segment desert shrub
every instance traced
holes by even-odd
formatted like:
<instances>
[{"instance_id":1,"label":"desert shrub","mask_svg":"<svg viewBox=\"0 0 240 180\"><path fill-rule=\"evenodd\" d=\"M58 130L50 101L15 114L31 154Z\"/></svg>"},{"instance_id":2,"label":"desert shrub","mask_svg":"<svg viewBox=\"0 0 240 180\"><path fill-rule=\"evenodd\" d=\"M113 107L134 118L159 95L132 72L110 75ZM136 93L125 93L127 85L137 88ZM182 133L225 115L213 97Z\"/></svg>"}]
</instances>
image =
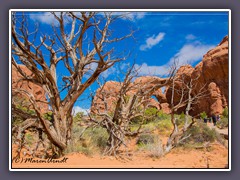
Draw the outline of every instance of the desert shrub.
<instances>
[{"instance_id":1,"label":"desert shrub","mask_svg":"<svg viewBox=\"0 0 240 180\"><path fill-rule=\"evenodd\" d=\"M13 114L12 117L12 126L20 126L21 124L24 120L24 119L17 115Z\"/></svg>"},{"instance_id":2,"label":"desert shrub","mask_svg":"<svg viewBox=\"0 0 240 180\"><path fill-rule=\"evenodd\" d=\"M218 122L217 120L216 126L221 129L229 127L228 126L228 118L225 117L221 118Z\"/></svg>"},{"instance_id":3,"label":"desert shrub","mask_svg":"<svg viewBox=\"0 0 240 180\"><path fill-rule=\"evenodd\" d=\"M161 133L162 134L164 134L169 133L169 132L172 128L173 127L170 119L166 119L164 120L160 120L157 127Z\"/></svg>"},{"instance_id":4,"label":"desert shrub","mask_svg":"<svg viewBox=\"0 0 240 180\"><path fill-rule=\"evenodd\" d=\"M185 121L185 119L183 117L182 119L180 114L179 118L176 118L176 123L179 128L183 126Z\"/></svg>"},{"instance_id":5,"label":"desert shrub","mask_svg":"<svg viewBox=\"0 0 240 180\"><path fill-rule=\"evenodd\" d=\"M43 115L44 119L51 121L53 116L52 117L52 112L48 112Z\"/></svg>"},{"instance_id":6,"label":"desert shrub","mask_svg":"<svg viewBox=\"0 0 240 180\"><path fill-rule=\"evenodd\" d=\"M137 140L136 144L138 145L138 149L141 150L146 150L150 152L150 157L157 158L162 156L163 155L163 151L162 142L159 137L158 135L148 134L141 134Z\"/></svg>"},{"instance_id":7,"label":"desert shrub","mask_svg":"<svg viewBox=\"0 0 240 180\"><path fill-rule=\"evenodd\" d=\"M103 127L89 128L85 129L85 128L74 123L72 131L72 139L71 143L68 148L67 147L66 153L75 152L81 152L87 155L91 155L95 153L99 153L103 152L104 148L106 147L108 138L109 136L106 130L107 129L101 128ZM82 134L81 138L80 135L80 134Z\"/></svg>"},{"instance_id":8,"label":"desert shrub","mask_svg":"<svg viewBox=\"0 0 240 180\"><path fill-rule=\"evenodd\" d=\"M81 121L84 115L84 113L82 112L78 112L73 118L74 123L79 122Z\"/></svg>"},{"instance_id":9,"label":"desert shrub","mask_svg":"<svg viewBox=\"0 0 240 180\"><path fill-rule=\"evenodd\" d=\"M140 116L138 116L136 117L131 120L131 124L133 125L137 125L143 122L146 123L147 121L142 118L144 117Z\"/></svg>"},{"instance_id":10,"label":"desert shrub","mask_svg":"<svg viewBox=\"0 0 240 180\"><path fill-rule=\"evenodd\" d=\"M136 144L142 146L140 145L153 144L154 142L155 137L156 139L155 135L151 134L141 134L138 138Z\"/></svg>"},{"instance_id":11,"label":"desert shrub","mask_svg":"<svg viewBox=\"0 0 240 180\"><path fill-rule=\"evenodd\" d=\"M179 117L181 119L185 119L185 116L184 112L182 112Z\"/></svg>"},{"instance_id":12,"label":"desert shrub","mask_svg":"<svg viewBox=\"0 0 240 180\"><path fill-rule=\"evenodd\" d=\"M208 142L220 141L218 142L223 143L222 138L218 132L214 129L209 128L206 124L202 122L199 122L193 126L189 129L188 128L187 132L184 134L187 135L191 134L191 136L181 143L180 146L187 147L196 147L203 144L203 143Z\"/></svg>"},{"instance_id":13,"label":"desert shrub","mask_svg":"<svg viewBox=\"0 0 240 180\"><path fill-rule=\"evenodd\" d=\"M101 149L99 150L103 150L106 147L108 138L109 136L106 129L101 127L96 127L98 128L93 128L92 130L92 128L87 131L86 132L85 136L83 137L90 137L90 142L92 146L96 146L97 147Z\"/></svg>"},{"instance_id":14,"label":"desert shrub","mask_svg":"<svg viewBox=\"0 0 240 180\"><path fill-rule=\"evenodd\" d=\"M205 111L201 113L200 112L200 116L202 119L207 118L207 115Z\"/></svg>"},{"instance_id":15,"label":"desert shrub","mask_svg":"<svg viewBox=\"0 0 240 180\"><path fill-rule=\"evenodd\" d=\"M159 120L163 120L171 118L170 117L170 115L163 112L163 110L159 110L157 113L157 116Z\"/></svg>"},{"instance_id":16,"label":"desert shrub","mask_svg":"<svg viewBox=\"0 0 240 180\"><path fill-rule=\"evenodd\" d=\"M228 107L226 106L223 111L222 113L223 117L228 118Z\"/></svg>"},{"instance_id":17,"label":"desert shrub","mask_svg":"<svg viewBox=\"0 0 240 180\"><path fill-rule=\"evenodd\" d=\"M150 144L147 145L147 149L149 149L150 153L150 157L157 158L162 157L164 153L163 146L162 147L162 142L159 138L157 139L156 139L154 143Z\"/></svg>"},{"instance_id":18,"label":"desert shrub","mask_svg":"<svg viewBox=\"0 0 240 180\"><path fill-rule=\"evenodd\" d=\"M34 140L33 135L29 133L27 133L26 132L25 137L26 144L31 145L33 144Z\"/></svg>"},{"instance_id":19,"label":"desert shrub","mask_svg":"<svg viewBox=\"0 0 240 180\"><path fill-rule=\"evenodd\" d=\"M157 117L158 110L156 108L150 107L151 108L147 108L144 113L145 117L146 115L148 119L148 121L152 121L156 119Z\"/></svg>"}]
</instances>

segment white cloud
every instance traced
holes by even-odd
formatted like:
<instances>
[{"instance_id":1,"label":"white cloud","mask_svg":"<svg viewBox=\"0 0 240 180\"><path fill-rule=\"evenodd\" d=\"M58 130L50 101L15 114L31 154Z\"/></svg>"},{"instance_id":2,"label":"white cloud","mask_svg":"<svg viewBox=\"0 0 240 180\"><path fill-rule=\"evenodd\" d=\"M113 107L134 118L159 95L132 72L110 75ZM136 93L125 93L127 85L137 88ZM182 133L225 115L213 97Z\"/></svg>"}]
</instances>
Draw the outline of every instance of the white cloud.
<instances>
[{"instance_id":1,"label":"white cloud","mask_svg":"<svg viewBox=\"0 0 240 180\"><path fill-rule=\"evenodd\" d=\"M49 12L46 12L42 13L36 13L30 14L30 18L35 21L36 21L46 24L57 26L58 25L58 21L55 19L54 15L53 15ZM57 16L59 14L58 12Z\"/></svg>"},{"instance_id":2,"label":"white cloud","mask_svg":"<svg viewBox=\"0 0 240 180\"><path fill-rule=\"evenodd\" d=\"M193 34L189 34L185 37L187 41L188 40L192 40L196 39L196 35L195 37Z\"/></svg>"},{"instance_id":3,"label":"white cloud","mask_svg":"<svg viewBox=\"0 0 240 180\"><path fill-rule=\"evenodd\" d=\"M73 109L72 113L74 116L79 112L83 112L84 115L87 115L90 111L90 109L86 109L82 108L79 106L74 106Z\"/></svg>"},{"instance_id":4,"label":"white cloud","mask_svg":"<svg viewBox=\"0 0 240 180\"><path fill-rule=\"evenodd\" d=\"M134 68L139 69L139 75L143 76L147 75L160 76L164 76L168 74L169 70L169 68L173 63L176 60L178 64L178 66L189 64L191 65L198 61L202 59L204 54L205 54L211 49L215 47L214 45L205 45L200 43L196 41L196 42L188 44L185 44L169 61L165 64L161 66L149 66L148 64L144 63L142 65L136 64Z\"/></svg>"},{"instance_id":5,"label":"white cloud","mask_svg":"<svg viewBox=\"0 0 240 180\"><path fill-rule=\"evenodd\" d=\"M101 74L102 77L105 78L106 78L110 75L116 73L114 74L118 73L117 69L116 68L112 66L113 67L111 67L103 72Z\"/></svg>"},{"instance_id":6,"label":"white cloud","mask_svg":"<svg viewBox=\"0 0 240 180\"><path fill-rule=\"evenodd\" d=\"M155 76L163 76L168 74L168 70L169 70L167 65L159 66L150 66L145 63L144 63L141 65L136 64L135 67L137 69L140 76L144 76L148 75Z\"/></svg>"},{"instance_id":7,"label":"white cloud","mask_svg":"<svg viewBox=\"0 0 240 180\"><path fill-rule=\"evenodd\" d=\"M51 12L44 12L42 13L31 13L30 15L30 19L33 19L31 20L39 22L41 23L50 25L59 26L59 22L58 21ZM71 22L71 19L67 16L64 14L63 13L63 17L65 21L65 24ZM56 16L60 17L60 12L55 12Z\"/></svg>"},{"instance_id":8,"label":"white cloud","mask_svg":"<svg viewBox=\"0 0 240 180\"><path fill-rule=\"evenodd\" d=\"M179 65L188 64L192 64L201 59L202 59L203 55L209 50L215 47L212 45L207 45L191 43L192 44L187 44L182 47L179 51L180 52L176 53L172 58L171 57L170 64L175 60L177 60L179 63Z\"/></svg>"},{"instance_id":9,"label":"white cloud","mask_svg":"<svg viewBox=\"0 0 240 180\"><path fill-rule=\"evenodd\" d=\"M145 44L144 44L140 46L140 50L144 51L148 49L150 49L154 46L156 45L161 41L162 41L165 35L165 33L161 32L157 35L154 35L146 39L146 40Z\"/></svg>"},{"instance_id":10,"label":"white cloud","mask_svg":"<svg viewBox=\"0 0 240 180\"><path fill-rule=\"evenodd\" d=\"M126 20L134 21L144 18L146 14L146 12L110 12L112 16L120 16L121 19ZM103 15L104 15L104 12L101 12L98 14Z\"/></svg>"},{"instance_id":11,"label":"white cloud","mask_svg":"<svg viewBox=\"0 0 240 180\"><path fill-rule=\"evenodd\" d=\"M120 69L123 70L124 70L130 67L130 63L123 63L120 65Z\"/></svg>"},{"instance_id":12,"label":"white cloud","mask_svg":"<svg viewBox=\"0 0 240 180\"><path fill-rule=\"evenodd\" d=\"M85 73L84 78L89 78L95 71L98 65L98 63L93 63L89 64L86 68L90 69ZM116 73L118 73L117 69L113 66L111 67L100 74L102 77L106 79L109 75Z\"/></svg>"}]
</instances>

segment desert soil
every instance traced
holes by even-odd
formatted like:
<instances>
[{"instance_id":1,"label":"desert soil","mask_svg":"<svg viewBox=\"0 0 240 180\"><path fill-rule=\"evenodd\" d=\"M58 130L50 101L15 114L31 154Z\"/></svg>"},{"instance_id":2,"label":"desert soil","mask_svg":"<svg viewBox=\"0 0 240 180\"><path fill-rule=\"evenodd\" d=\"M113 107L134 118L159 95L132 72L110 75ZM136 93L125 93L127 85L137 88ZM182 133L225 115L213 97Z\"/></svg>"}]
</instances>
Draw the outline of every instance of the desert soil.
<instances>
[{"instance_id":1,"label":"desert soil","mask_svg":"<svg viewBox=\"0 0 240 180\"><path fill-rule=\"evenodd\" d=\"M189 150L179 148L175 149L165 156L158 158L151 158L149 152L145 151L134 151L134 153L129 151L127 156L127 153L122 154L122 158L106 157L100 156L100 155L92 157L91 156L87 156L81 153L72 153L65 156L67 158L66 163L31 163L33 162L22 163L12 162L12 168L207 168L207 166L210 168L225 168L228 163L228 149L218 143L212 143L209 150L205 149L193 149Z\"/></svg>"}]
</instances>

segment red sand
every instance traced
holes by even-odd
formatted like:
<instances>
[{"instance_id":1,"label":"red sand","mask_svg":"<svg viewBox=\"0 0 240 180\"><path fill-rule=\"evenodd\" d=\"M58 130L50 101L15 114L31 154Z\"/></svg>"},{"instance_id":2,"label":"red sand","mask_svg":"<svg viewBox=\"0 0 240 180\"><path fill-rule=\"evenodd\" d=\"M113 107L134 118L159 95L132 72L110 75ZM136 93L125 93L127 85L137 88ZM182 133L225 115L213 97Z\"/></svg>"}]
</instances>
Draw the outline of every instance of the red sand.
<instances>
[{"instance_id":1,"label":"red sand","mask_svg":"<svg viewBox=\"0 0 240 180\"><path fill-rule=\"evenodd\" d=\"M72 153L65 156L67 159L66 163L29 163L31 162L23 163L19 163L13 162L12 168L207 168L207 160L210 168L225 168L228 163L228 150L223 146L217 143L213 143L211 147L211 151L203 150L185 150L177 148L165 156L160 158L152 158L149 156L149 152L138 151L134 152L130 152L131 156L123 155L123 159L117 159L113 157L103 157L99 156L90 157L80 153Z\"/></svg>"}]
</instances>

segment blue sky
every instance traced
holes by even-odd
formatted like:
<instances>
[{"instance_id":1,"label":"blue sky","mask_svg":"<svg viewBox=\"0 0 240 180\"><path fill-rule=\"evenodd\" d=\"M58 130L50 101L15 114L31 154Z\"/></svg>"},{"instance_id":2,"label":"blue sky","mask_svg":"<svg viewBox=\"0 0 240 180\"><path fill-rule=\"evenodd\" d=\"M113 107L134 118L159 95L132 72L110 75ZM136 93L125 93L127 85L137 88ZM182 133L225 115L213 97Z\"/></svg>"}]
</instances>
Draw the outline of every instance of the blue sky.
<instances>
[{"instance_id":1,"label":"blue sky","mask_svg":"<svg viewBox=\"0 0 240 180\"><path fill-rule=\"evenodd\" d=\"M210 49L220 43L224 36L228 35L228 12L127 12L127 16L129 18L123 18L115 22L112 26L113 35L118 37L128 33L130 28L131 29L135 30L134 37L125 40L120 43L113 44L118 52L131 52L130 56L123 62L113 67L102 74L108 80L116 80L117 75L121 76L118 70L118 67L124 69L128 66L126 65L135 62L135 66L140 68L140 75L145 75L164 76L168 71L168 67L174 59L178 59L180 64L190 64L194 66L201 60L203 55ZM57 22L54 19L48 12L29 12L29 17L30 23L39 23L39 31L43 33L51 33L51 25L58 26ZM87 98L89 93L96 90L97 86L95 82L88 90L87 89L75 104L75 111L80 111L84 109L89 109L91 101ZM114 14L126 13L126 12L118 12Z\"/></svg>"}]
</instances>

